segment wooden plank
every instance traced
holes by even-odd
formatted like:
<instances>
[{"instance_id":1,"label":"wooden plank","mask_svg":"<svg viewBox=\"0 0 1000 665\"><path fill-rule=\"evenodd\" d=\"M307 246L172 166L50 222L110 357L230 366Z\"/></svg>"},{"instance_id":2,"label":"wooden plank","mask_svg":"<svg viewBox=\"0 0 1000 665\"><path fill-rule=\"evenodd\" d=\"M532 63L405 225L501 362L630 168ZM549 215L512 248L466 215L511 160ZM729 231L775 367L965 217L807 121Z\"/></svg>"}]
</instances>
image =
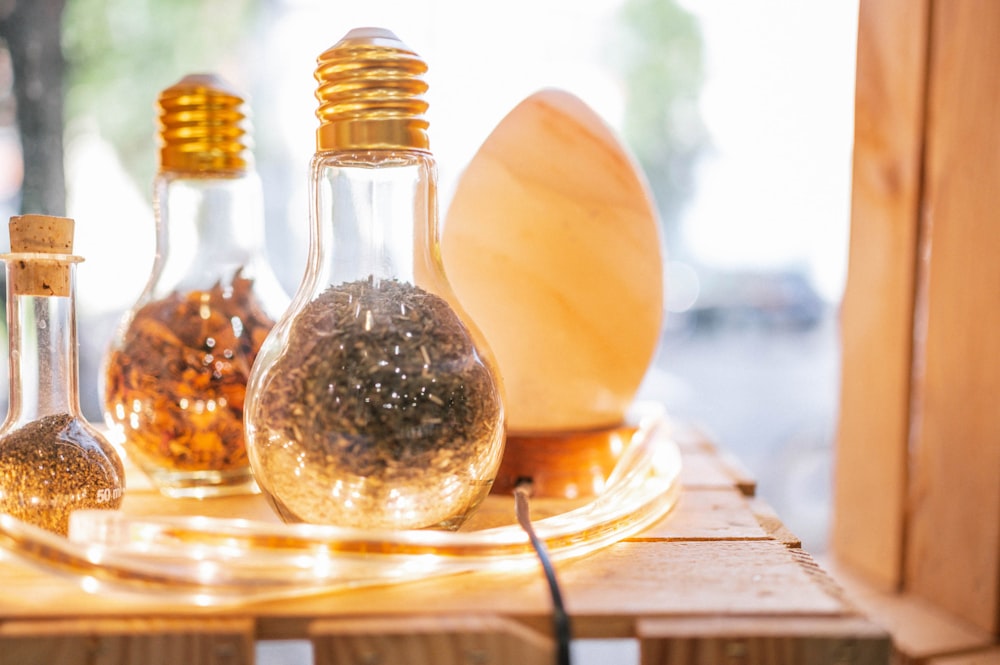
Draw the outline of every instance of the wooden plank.
<instances>
[{"instance_id":1,"label":"wooden plank","mask_svg":"<svg viewBox=\"0 0 1000 665\"><path fill-rule=\"evenodd\" d=\"M736 488L740 490L744 496L753 497L756 495L757 483L756 479L749 470L738 457L728 451L723 450L718 453L719 464L731 479Z\"/></svg>"},{"instance_id":2,"label":"wooden plank","mask_svg":"<svg viewBox=\"0 0 1000 665\"><path fill-rule=\"evenodd\" d=\"M36 618L69 619L75 617L110 617L126 615L136 616L141 615L174 616L198 613L198 609L152 594L132 594L120 593L110 590L100 593L87 593L81 587L81 581L24 563L8 557L0 556L0 622Z\"/></svg>"},{"instance_id":3,"label":"wooden plank","mask_svg":"<svg viewBox=\"0 0 1000 665\"><path fill-rule=\"evenodd\" d=\"M911 488L910 524L906 555L906 587L988 632L1000 633L1000 358L1000 217L1000 76L1000 3L977 0L944 0L933 3L929 88L926 201L930 250L926 262L926 345L917 379L918 395Z\"/></svg>"},{"instance_id":4,"label":"wooden plank","mask_svg":"<svg viewBox=\"0 0 1000 665\"><path fill-rule=\"evenodd\" d=\"M160 493L135 491L130 488L125 493L122 510L131 515L182 516L200 516L226 518L236 517L268 523L277 523L281 521L262 494L225 496L202 498L172 498L166 501Z\"/></svg>"},{"instance_id":5,"label":"wooden plank","mask_svg":"<svg viewBox=\"0 0 1000 665\"><path fill-rule=\"evenodd\" d=\"M716 454L709 451L694 451L685 454L680 476L681 484L685 489L725 489L735 487L741 491L745 496L753 496L755 492L755 481L741 475L738 469Z\"/></svg>"},{"instance_id":6,"label":"wooden plank","mask_svg":"<svg viewBox=\"0 0 1000 665\"><path fill-rule=\"evenodd\" d=\"M671 513L658 524L629 540L635 541L664 540L764 540L774 537L761 524L756 511L748 500L741 492L731 489L689 490L681 492L677 504Z\"/></svg>"},{"instance_id":7,"label":"wooden plank","mask_svg":"<svg viewBox=\"0 0 1000 665\"><path fill-rule=\"evenodd\" d=\"M753 498L750 502L750 507L760 525L770 537L781 542L788 548L802 548L801 539L792 532L782 521L771 505L758 498Z\"/></svg>"},{"instance_id":8,"label":"wooden plank","mask_svg":"<svg viewBox=\"0 0 1000 665\"><path fill-rule=\"evenodd\" d=\"M925 665L1000 665L1000 645L993 648L974 652L951 656L937 658L933 658L927 661Z\"/></svg>"},{"instance_id":9,"label":"wooden plank","mask_svg":"<svg viewBox=\"0 0 1000 665\"><path fill-rule=\"evenodd\" d=\"M926 599L911 593L889 592L870 585L866 579L842 564L835 558L822 559L824 569L828 571L842 588L850 603L856 606L874 622L884 627L893 637L896 660L899 664L912 662L925 663L927 659L946 654L977 652L990 647L996 639L993 635L945 611Z\"/></svg>"},{"instance_id":10,"label":"wooden plank","mask_svg":"<svg viewBox=\"0 0 1000 665\"><path fill-rule=\"evenodd\" d=\"M699 429L688 423L672 423L671 437L678 446L684 458L684 465L682 469L682 484L689 488L714 488L734 486L746 496L754 496L756 492L756 479L739 459L728 451L720 448Z\"/></svg>"},{"instance_id":11,"label":"wooden plank","mask_svg":"<svg viewBox=\"0 0 1000 665\"><path fill-rule=\"evenodd\" d=\"M638 618L666 615L717 614L761 615L778 613L838 616L852 610L784 545L773 540L757 541L696 541L622 542L590 557L556 566L566 605L574 618L574 634L579 638L633 638ZM465 575L446 579L366 589L269 605L259 624L267 631L270 620L284 613L321 618L349 618L362 607L367 614L395 618L417 612L427 615L501 615L541 630L551 624L551 600L540 569L518 574Z\"/></svg>"},{"instance_id":12,"label":"wooden plank","mask_svg":"<svg viewBox=\"0 0 1000 665\"><path fill-rule=\"evenodd\" d=\"M467 665L471 663L516 663L520 665L549 665L555 661L555 641L513 621L491 616L439 616L433 617L399 618L372 617L351 620L318 621L311 624L309 631L314 650L314 665L341 665L347 663L406 663L410 665Z\"/></svg>"},{"instance_id":13,"label":"wooden plank","mask_svg":"<svg viewBox=\"0 0 1000 665\"><path fill-rule=\"evenodd\" d=\"M705 432L702 428L689 421L670 420L670 437L676 444L683 455L696 452L704 452L713 453L718 451L718 446Z\"/></svg>"},{"instance_id":14,"label":"wooden plank","mask_svg":"<svg viewBox=\"0 0 1000 665\"><path fill-rule=\"evenodd\" d=\"M42 663L49 665L177 665L241 665L254 662L254 624L252 620L207 618L194 620L139 619L83 619L56 621L16 621L0 623L0 662L13 664Z\"/></svg>"},{"instance_id":15,"label":"wooden plank","mask_svg":"<svg viewBox=\"0 0 1000 665\"><path fill-rule=\"evenodd\" d=\"M858 567L883 586L894 588L901 583L904 529L913 309L920 209L928 0L861 0L859 16L849 266L841 313L842 370L830 547L848 564Z\"/></svg>"},{"instance_id":16,"label":"wooden plank","mask_svg":"<svg viewBox=\"0 0 1000 665\"><path fill-rule=\"evenodd\" d=\"M688 615L642 619L637 624L636 632L640 642L640 661L642 665L700 665L704 663L742 665L825 665L829 663L850 663L862 665L880 665L890 662L891 636L886 630L868 620L847 598L841 586L803 549L787 548L789 553L815 585L840 603L840 611L829 615L808 613L751 615L737 613L727 616L717 614L692 612Z\"/></svg>"},{"instance_id":17,"label":"wooden plank","mask_svg":"<svg viewBox=\"0 0 1000 665\"><path fill-rule=\"evenodd\" d=\"M644 617L697 615L766 615L771 614L839 616L853 612L850 606L793 552L777 541L736 541L624 542L585 559L560 564L557 568L568 608L574 616L574 635L579 638L634 638L636 621ZM263 639L303 639L311 621L350 619L365 615L397 619L416 616L501 616L543 632L551 626L551 599L540 569L518 573L473 574L233 607L200 608L143 596L132 604L111 597L86 596L68 586L64 594L48 593L42 606L8 606L1 611L5 625L23 624L29 619L15 620L10 617L33 613L42 621L56 621L59 616L105 615L124 612L197 621L199 616L219 618L252 615L256 621L256 635ZM29 596L30 583L19 591Z\"/></svg>"},{"instance_id":18,"label":"wooden plank","mask_svg":"<svg viewBox=\"0 0 1000 665\"><path fill-rule=\"evenodd\" d=\"M639 624L640 665L700 665L708 663L715 665L827 665L833 663L850 663L854 665L883 665L889 662L891 641L887 633L859 616L833 617L789 617L785 616L735 617L710 616L644 620Z\"/></svg>"}]
</instances>

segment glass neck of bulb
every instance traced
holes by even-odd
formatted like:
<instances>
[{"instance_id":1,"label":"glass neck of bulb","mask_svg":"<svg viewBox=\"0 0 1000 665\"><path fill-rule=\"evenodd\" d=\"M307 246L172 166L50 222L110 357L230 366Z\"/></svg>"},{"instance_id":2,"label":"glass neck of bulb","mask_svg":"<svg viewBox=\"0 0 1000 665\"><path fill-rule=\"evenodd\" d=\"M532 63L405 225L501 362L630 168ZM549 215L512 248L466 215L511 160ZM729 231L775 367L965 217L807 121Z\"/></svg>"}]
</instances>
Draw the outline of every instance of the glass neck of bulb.
<instances>
[{"instance_id":1,"label":"glass neck of bulb","mask_svg":"<svg viewBox=\"0 0 1000 665\"><path fill-rule=\"evenodd\" d=\"M369 279L377 281L393 279L409 282L436 293L445 288L441 261L438 224L436 163L428 152L407 150L372 150L345 152L319 152L313 157L311 186L313 195L311 247L310 257L314 264L309 271L322 286Z\"/></svg>"},{"instance_id":2,"label":"glass neck of bulb","mask_svg":"<svg viewBox=\"0 0 1000 665\"><path fill-rule=\"evenodd\" d=\"M157 249L153 272L153 287L161 295L173 290L207 289L221 278L225 284L241 269L245 273L265 262L263 199L260 179L254 171L198 174L164 171L157 175L154 185L154 203L157 227L156 239Z\"/></svg>"},{"instance_id":3,"label":"glass neck of bulb","mask_svg":"<svg viewBox=\"0 0 1000 665\"><path fill-rule=\"evenodd\" d=\"M28 422L47 415L64 414L79 415L77 336L75 306L76 265L68 264L70 287L69 295L61 296L25 295L14 291L8 263L7 288L7 317L9 337L10 391L7 425Z\"/></svg>"}]
</instances>

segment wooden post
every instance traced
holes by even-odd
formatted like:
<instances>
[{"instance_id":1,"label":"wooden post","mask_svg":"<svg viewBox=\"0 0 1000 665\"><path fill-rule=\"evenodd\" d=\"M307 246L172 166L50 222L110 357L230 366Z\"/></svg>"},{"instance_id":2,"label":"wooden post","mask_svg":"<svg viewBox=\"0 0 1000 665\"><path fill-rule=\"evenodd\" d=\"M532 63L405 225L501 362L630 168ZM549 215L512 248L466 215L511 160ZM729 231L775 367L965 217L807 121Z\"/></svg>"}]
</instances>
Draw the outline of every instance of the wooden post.
<instances>
[{"instance_id":1,"label":"wooden post","mask_svg":"<svg viewBox=\"0 0 1000 665\"><path fill-rule=\"evenodd\" d=\"M907 443L910 415L910 374L912 359L916 253L918 240L921 188L928 0L863 0L860 4L856 83L855 124L849 266L841 313L842 373L831 548L844 563L860 569L882 588L894 589L901 585L907 473Z\"/></svg>"},{"instance_id":2,"label":"wooden post","mask_svg":"<svg viewBox=\"0 0 1000 665\"><path fill-rule=\"evenodd\" d=\"M912 447L908 537L905 560L905 586L989 632L1000 633L1000 3L977 0L935 0L931 16L931 56L929 61L924 209L926 257L921 264L923 288L919 290L916 337L921 343L916 362Z\"/></svg>"},{"instance_id":3,"label":"wooden post","mask_svg":"<svg viewBox=\"0 0 1000 665\"><path fill-rule=\"evenodd\" d=\"M849 275L842 318L843 359L841 416L838 434L832 550L840 562L863 573L877 585L918 596L993 636L1000 634L1000 3L981 0L862 0L859 28L855 150Z\"/></svg>"}]
</instances>

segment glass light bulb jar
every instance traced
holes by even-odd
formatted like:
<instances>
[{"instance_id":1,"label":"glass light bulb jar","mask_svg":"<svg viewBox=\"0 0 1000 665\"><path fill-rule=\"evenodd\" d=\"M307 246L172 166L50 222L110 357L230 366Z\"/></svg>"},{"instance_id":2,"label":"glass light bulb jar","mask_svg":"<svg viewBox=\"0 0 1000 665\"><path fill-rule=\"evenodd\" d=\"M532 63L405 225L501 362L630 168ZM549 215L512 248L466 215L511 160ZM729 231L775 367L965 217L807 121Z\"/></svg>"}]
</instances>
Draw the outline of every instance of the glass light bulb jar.
<instances>
[{"instance_id":1,"label":"glass light bulb jar","mask_svg":"<svg viewBox=\"0 0 1000 665\"><path fill-rule=\"evenodd\" d=\"M62 535L67 534L70 514L77 509L117 509L121 505L125 484L124 466L115 448L82 415L79 398L77 340L75 301L77 264L84 259L72 254L74 219L37 215L24 215L10 219L11 253L0 257L5 262L7 282L7 319L9 335L10 396L7 417L0 430L0 512Z\"/></svg>"},{"instance_id":2,"label":"glass light bulb jar","mask_svg":"<svg viewBox=\"0 0 1000 665\"><path fill-rule=\"evenodd\" d=\"M427 65L389 31L372 28L353 30L318 58L318 147L311 164L311 231L308 267L290 307L266 339L251 374L247 394L246 427L249 458L258 484L283 520L377 529L458 528L489 492L502 456L505 426L502 383L489 347L465 312L455 305L440 257L436 165L428 146L424 74Z\"/></svg>"},{"instance_id":3,"label":"glass light bulb jar","mask_svg":"<svg viewBox=\"0 0 1000 665\"><path fill-rule=\"evenodd\" d=\"M266 258L262 185L251 161L249 127L244 99L214 74L192 74L162 91L158 99L160 154L153 195L156 220L156 253L151 274L138 300L123 317L105 355L101 378L105 421L128 455L164 495L200 497L257 491L247 459L243 426L244 397L250 368L264 338L289 301Z\"/></svg>"}]
</instances>

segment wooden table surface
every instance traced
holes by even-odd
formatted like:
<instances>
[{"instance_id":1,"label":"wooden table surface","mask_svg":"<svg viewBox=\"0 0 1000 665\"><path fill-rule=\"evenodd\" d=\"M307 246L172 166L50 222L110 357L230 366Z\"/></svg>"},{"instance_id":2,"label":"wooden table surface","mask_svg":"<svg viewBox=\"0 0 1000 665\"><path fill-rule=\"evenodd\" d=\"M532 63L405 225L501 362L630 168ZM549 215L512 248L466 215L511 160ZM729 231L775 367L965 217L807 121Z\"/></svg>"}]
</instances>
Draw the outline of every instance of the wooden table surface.
<instances>
[{"instance_id":1,"label":"wooden table surface","mask_svg":"<svg viewBox=\"0 0 1000 665\"><path fill-rule=\"evenodd\" d=\"M585 558L557 563L556 569L575 639L624 638L638 640L641 664L793 665L889 663L889 634L860 613L768 507L755 496L755 483L729 456L694 431L678 430L676 438L683 457L682 487L677 505L659 524ZM317 665L371 665L397 663L503 664L536 665L555 663L551 597L542 571L506 575L475 573L277 601L207 608L147 596L89 594L75 581L0 556L0 664L96 665L253 664L257 640L310 639ZM258 496L204 500L196 512L273 519L263 498ZM131 511L154 505L184 514L187 500L161 499L152 489L130 488L126 500Z\"/></svg>"}]
</instances>

